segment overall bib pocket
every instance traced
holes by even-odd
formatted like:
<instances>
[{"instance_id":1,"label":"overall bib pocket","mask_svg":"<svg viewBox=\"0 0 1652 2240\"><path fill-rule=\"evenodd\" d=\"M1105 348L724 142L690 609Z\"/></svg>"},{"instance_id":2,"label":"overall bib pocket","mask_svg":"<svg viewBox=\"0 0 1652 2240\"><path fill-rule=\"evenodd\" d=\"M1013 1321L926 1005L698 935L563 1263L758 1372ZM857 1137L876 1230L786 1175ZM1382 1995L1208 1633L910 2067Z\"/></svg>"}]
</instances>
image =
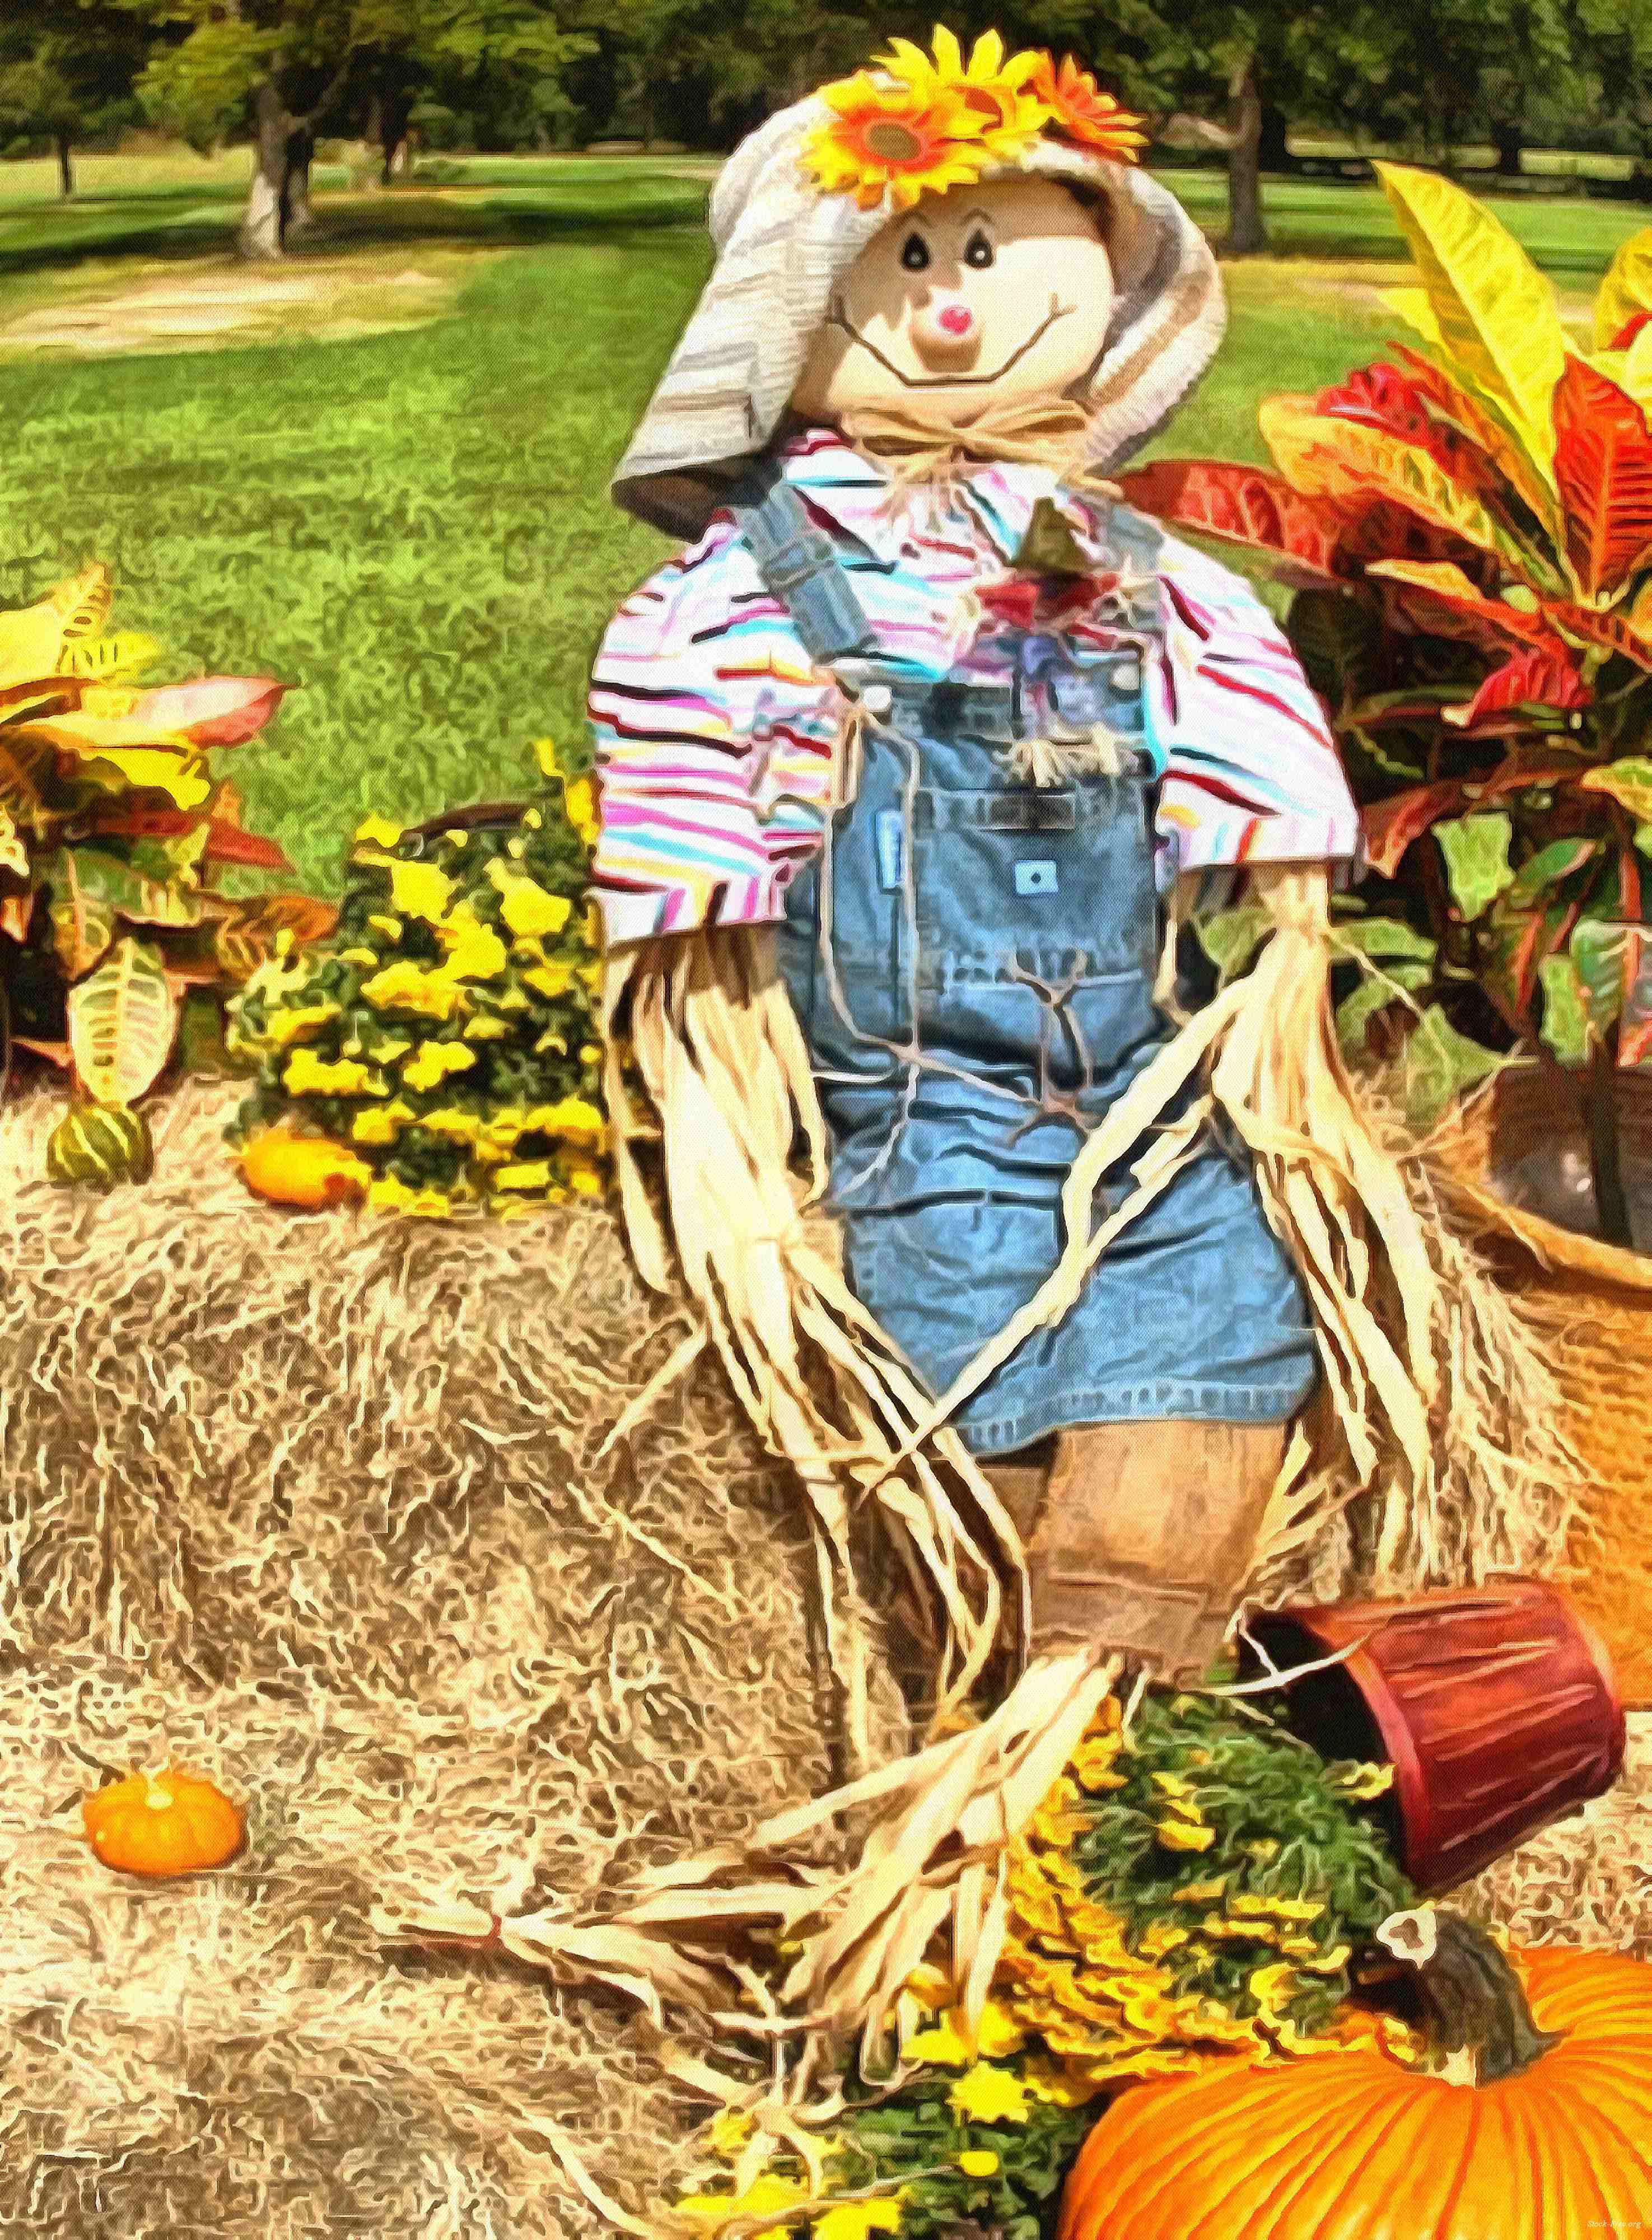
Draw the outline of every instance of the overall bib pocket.
<instances>
[{"instance_id":1,"label":"overall bib pocket","mask_svg":"<svg viewBox=\"0 0 1652 2240\"><path fill-rule=\"evenodd\" d=\"M1118 1056L1156 1037L1162 1026L1151 1000L1157 907L1144 787L1137 779L1096 778L1066 786L964 790L919 788L915 805L913 841L918 1030L999 1063L1043 1051L1054 1086L1071 1090L1112 1070Z\"/></svg>"}]
</instances>

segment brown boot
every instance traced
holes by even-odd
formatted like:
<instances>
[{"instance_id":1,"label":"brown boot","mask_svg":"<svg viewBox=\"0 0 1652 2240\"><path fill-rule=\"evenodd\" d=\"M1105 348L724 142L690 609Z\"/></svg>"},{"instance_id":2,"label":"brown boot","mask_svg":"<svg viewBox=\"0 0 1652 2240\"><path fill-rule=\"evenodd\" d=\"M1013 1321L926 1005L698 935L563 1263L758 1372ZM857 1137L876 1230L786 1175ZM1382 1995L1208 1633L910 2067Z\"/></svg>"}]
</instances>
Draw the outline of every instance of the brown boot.
<instances>
[{"instance_id":1,"label":"brown boot","mask_svg":"<svg viewBox=\"0 0 1652 2240\"><path fill-rule=\"evenodd\" d=\"M1049 1486L1028 1547L1034 1655L1093 1646L1120 1653L1135 1670L1170 1683L1198 1677L1216 1658L1254 1556L1263 1515L1283 1459L1286 1426L1180 1421L1082 1426L1057 1434Z\"/></svg>"}]
</instances>

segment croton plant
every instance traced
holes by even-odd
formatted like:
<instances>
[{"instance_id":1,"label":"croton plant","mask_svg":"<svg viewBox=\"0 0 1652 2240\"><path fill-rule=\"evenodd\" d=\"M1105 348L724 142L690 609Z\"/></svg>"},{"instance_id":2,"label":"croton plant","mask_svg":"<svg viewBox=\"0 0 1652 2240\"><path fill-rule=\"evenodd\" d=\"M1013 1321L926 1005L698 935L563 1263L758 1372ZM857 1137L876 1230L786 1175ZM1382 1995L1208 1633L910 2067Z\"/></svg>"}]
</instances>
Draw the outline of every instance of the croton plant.
<instances>
[{"instance_id":1,"label":"croton plant","mask_svg":"<svg viewBox=\"0 0 1652 2240\"><path fill-rule=\"evenodd\" d=\"M1370 877L1342 905L1342 933L1366 970L1341 1006L1340 1024L1350 1049L1407 1043L1414 1115L1425 1122L1515 1047L1586 1074L1596 1100L1613 1097L1612 1070L1652 1061L1652 998L1642 888L1652 843L1652 229L1625 243L1597 294L1591 335L1569 333L1549 283L1496 218L1444 178L1403 166L1377 166L1422 282L1388 298L1421 338L1316 397L1276 395L1261 407L1261 430L1277 471L1209 459L1161 461L1123 477L1130 501L1192 532L1249 547L1294 589L1287 628L1335 723L1362 808ZM1261 917L1236 913L1209 930L1218 962L1241 963L1263 930Z\"/></svg>"},{"instance_id":2,"label":"croton plant","mask_svg":"<svg viewBox=\"0 0 1652 2240\"><path fill-rule=\"evenodd\" d=\"M243 829L236 792L210 769L210 752L252 739L270 718L286 688L269 677L214 677L160 687L137 682L159 657L155 641L137 632L108 630L113 587L108 569L94 563L30 608L0 613L0 1081L7 1079L18 1046L59 1066L69 1078L71 1107L48 1148L52 1178L108 1183L148 1171L148 1125L135 1107L177 1055L190 1066L216 1070L223 1060L223 1003L271 950L283 928L307 939L330 926L332 912L301 895L234 897L213 883L220 866L290 870L280 849Z\"/></svg>"}]
</instances>

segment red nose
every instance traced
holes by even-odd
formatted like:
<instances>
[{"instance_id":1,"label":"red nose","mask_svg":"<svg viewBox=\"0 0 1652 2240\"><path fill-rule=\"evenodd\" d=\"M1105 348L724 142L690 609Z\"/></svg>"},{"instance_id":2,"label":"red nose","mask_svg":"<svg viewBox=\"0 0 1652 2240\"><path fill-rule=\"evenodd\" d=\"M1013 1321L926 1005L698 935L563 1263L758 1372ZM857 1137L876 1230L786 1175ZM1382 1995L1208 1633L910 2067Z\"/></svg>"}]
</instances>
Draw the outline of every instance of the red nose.
<instances>
[{"instance_id":1,"label":"red nose","mask_svg":"<svg viewBox=\"0 0 1652 2240\"><path fill-rule=\"evenodd\" d=\"M973 315L968 308L961 304L952 304L945 308L939 313L937 322L940 327L949 335L961 337L969 333L974 324Z\"/></svg>"}]
</instances>

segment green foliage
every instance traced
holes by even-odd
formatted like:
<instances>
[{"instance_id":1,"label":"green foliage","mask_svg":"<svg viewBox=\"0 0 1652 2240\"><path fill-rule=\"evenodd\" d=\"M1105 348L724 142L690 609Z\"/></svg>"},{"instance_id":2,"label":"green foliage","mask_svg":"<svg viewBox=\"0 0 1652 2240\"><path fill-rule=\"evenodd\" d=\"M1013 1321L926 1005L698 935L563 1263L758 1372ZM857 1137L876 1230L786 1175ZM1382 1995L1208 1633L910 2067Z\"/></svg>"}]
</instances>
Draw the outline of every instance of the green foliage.
<instances>
[{"instance_id":1,"label":"green foliage","mask_svg":"<svg viewBox=\"0 0 1652 2240\"><path fill-rule=\"evenodd\" d=\"M1076 1809L1089 1824L1071 1844L1088 1894L1121 1918L1130 1950L1153 1949L1156 1929L1193 1933L1157 1958L1179 1996L1201 1995L1242 2017L1260 2011L1253 1977L1284 1957L1298 1965L1289 2017L1305 2034L1322 2030L1351 1988L1351 1962L1382 1919L1416 1901L1393 1860L1389 1840L1362 1808L1386 1787L1370 1766L1325 1762L1262 1712L1245 1712L1215 1697L1148 1693L1136 1710L1128 1746L1116 1761L1124 1785L1094 1795L1081 1790ZM1189 1849L1168 1847L1162 1836L1169 1815L1189 1830ZM1297 1919L1276 1908L1278 1900L1302 1910Z\"/></svg>"},{"instance_id":2,"label":"green foliage","mask_svg":"<svg viewBox=\"0 0 1652 2240\"><path fill-rule=\"evenodd\" d=\"M827 2176L833 2193L849 2193L876 2185L899 2189L902 2240L941 2240L965 2220L1003 2233L1004 2240L1036 2240L1047 2225L1073 2161L1099 2110L1096 2105L1069 2109L1035 2098L1023 2121L986 2123L959 2118L949 2104L952 2079L923 2075L889 2098L857 2106L852 2099L839 2130L840 2149L829 2161ZM996 2158L997 2170L973 2177L960 2160L963 2157Z\"/></svg>"},{"instance_id":3,"label":"green foliage","mask_svg":"<svg viewBox=\"0 0 1652 2240\"><path fill-rule=\"evenodd\" d=\"M506 823L472 830L456 824L430 838L370 817L356 830L338 923L331 939L294 956L283 951L252 975L232 1014L230 1051L257 1064L258 1077L230 1133L237 1143L279 1123L346 1144L375 1171L370 1203L439 1217L470 1206L501 1212L605 1190L607 1131L600 1102L601 1060L596 1009L601 971L582 910L589 830L588 779L568 788L569 809L548 790Z\"/></svg>"},{"instance_id":4,"label":"green foliage","mask_svg":"<svg viewBox=\"0 0 1652 2240\"><path fill-rule=\"evenodd\" d=\"M238 796L210 768L208 748L247 741L263 727L283 690L270 678L215 678L170 687L137 683L159 651L147 636L105 630L113 594L108 570L94 563L30 607L0 612L0 1033L8 1071L13 1041L65 1070L77 1093L105 1114L129 1107L150 1090L175 1059L183 998L216 1008L261 953L260 923L270 903L235 897L219 883L216 867L227 862L283 868L281 852L242 828ZM77 1170L56 1137L49 1159L53 1180L76 1180ZM133 1121L123 1174L141 1180L148 1163L130 1147L147 1133Z\"/></svg>"}]
</instances>

